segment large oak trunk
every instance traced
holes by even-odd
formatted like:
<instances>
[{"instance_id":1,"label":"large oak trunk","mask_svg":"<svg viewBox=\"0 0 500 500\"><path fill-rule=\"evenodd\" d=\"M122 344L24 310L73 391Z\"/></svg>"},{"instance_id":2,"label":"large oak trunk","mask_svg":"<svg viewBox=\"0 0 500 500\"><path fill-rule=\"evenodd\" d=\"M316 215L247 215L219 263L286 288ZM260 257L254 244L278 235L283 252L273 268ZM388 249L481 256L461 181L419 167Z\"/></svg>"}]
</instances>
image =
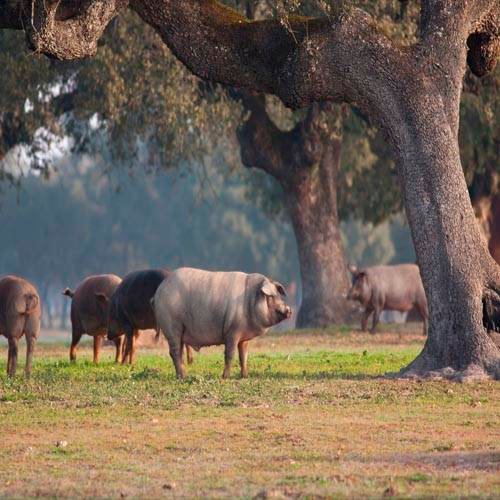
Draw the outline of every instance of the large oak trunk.
<instances>
[{"instance_id":1,"label":"large oak trunk","mask_svg":"<svg viewBox=\"0 0 500 500\"><path fill-rule=\"evenodd\" d=\"M295 175L286 181L284 188L288 213L291 219L297 243L300 265L302 285L302 302L297 320L297 327L324 327L328 325L345 323L352 319L352 306L346 299L350 283L347 274L347 264L345 260L337 208L337 186L336 177L339 169L341 142L336 139L324 147L323 154L317 163L309 168L301 170L299 175Z\"/></svg>"},{"instance_id":2,"label":"large oak trunk","mask_svg":"<svg viewBox=\"0 0 500 500\"><path fill-rule=\"evenodd\" d=\"M406 208L421 273L429 304L430 317L428 338L422 353L402 372L409 376L435 374L464 378L491 376L500 379L500 353L495 330L500 328L498 309L500 302L500 269L491 257L474 215L461 166L457 138L439 98L428 96L425 103L405 110L406 129L397 130L401 147L396 148L402 177Z\"/></svg>"}]
</instances>

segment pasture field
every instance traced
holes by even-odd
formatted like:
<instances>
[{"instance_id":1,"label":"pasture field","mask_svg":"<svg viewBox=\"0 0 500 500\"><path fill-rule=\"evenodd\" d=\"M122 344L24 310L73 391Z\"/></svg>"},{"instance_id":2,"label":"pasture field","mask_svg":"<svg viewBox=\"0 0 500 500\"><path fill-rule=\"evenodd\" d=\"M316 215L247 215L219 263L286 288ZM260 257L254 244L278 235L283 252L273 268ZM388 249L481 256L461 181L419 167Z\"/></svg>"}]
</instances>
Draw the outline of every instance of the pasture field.
<instances>
[{"instance_id":1,"label":"pasture field","mask_svg":"<svg viewBox=\"0 0 500 500\"><path fill-rule=\"evenodd\" d=\"M223 367L222 348L208 348L197 355L185 381L176 381L166 346L139 350L136 366L115 366L111 361L113 348L105 348L101 365L93 366L89 341L79 347L77 364L68 363L68 346L60 342L38 344L31 381L23 380L21 361L17 378L8 381L5 374L6 347L1 344L0 383L0 496L7 497L229 497L248 498L397 497L500 497L500 390L497 382L462 384L440 381L393 380L381 375L398 370L416 356L423 342L419 327L381 327L384 331L374 336L344 329L277 333L252 341L250 349L250 379L240 380L236 363L231 380L220 380Z\"/></svg>"}]
</instances>

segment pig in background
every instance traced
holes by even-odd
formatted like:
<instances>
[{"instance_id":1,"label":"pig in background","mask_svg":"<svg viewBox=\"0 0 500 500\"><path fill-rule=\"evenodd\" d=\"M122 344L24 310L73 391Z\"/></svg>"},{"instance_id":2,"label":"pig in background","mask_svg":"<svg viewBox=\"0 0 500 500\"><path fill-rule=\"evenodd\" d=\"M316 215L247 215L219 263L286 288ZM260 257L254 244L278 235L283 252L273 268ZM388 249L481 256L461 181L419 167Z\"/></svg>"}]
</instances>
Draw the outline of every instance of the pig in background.
<instances>
[{"instance_id":1,"label":"pig in background","mask_svg":"<svg viewBox=\"0 0 500 500\"><path fill-rule=\"evenodd\" d=\"M381 312L385 310L392 310L404 312L408 312L414 308L418 311L424 322L423 334L427 334L428 314L427 302L418 266L414 264L402 264L398 265L387 265L366 267L359 270L354 266L349 267L352 277L352 285L347 297L350 300L357 300L364 308L361 324L362 331L366 331L369 317L373 312L373 322L369 333L373 334L379 321Z\"/></svg>"},{"instance_id":2,"label":"pig in background","mask_svg":"<svg viewBox=\"0 0 500 500\"><path fill-rule=\"evenodd\" d=\"M157 323L167 339L178 379L185 376L182 354L183 345L188 344L197 350L205 346L225 344L225 363L223 378L229 377L232 362L237 348L239 352L239 357L242 377L247 377L248 341L263 334L272 326L290 317L292 309L284 302L285 291L282 285L260 274L247 274L240 272L212 272L191 268L180 268L170 274L159 287L152 302Z\"/></svg>"},{"instance_id":3,"label":"pig in background","mask_svg":"<svg viewBox=\"0 0 500 500\"><path fill-rule=\"evenodd\" d=\"M41 309L41 303L39 295L33 284L18 276L8 275L0 279L0 334L6 337L8 341L8 352L7 373L10 378L16 374L19 339L25 334L27 347L25 373L26 377L30 377L35 343L40 331Z\"/></svg>"},{"instance_id":4,"label":"pig in background","mask_svg":"<svg viewBox=\"0 0 500 500\"><path fill-rule=\"evenodd\" d=\"M81 338L85 334L93 337L93 363L98 363L102 342L107 333L108 315L108 301L122 281L120 277L113 274L91 275L82 281L74 291L67 287L62 293L72 299L71 308L72 340L70 350L70 361L76 361L76 348ZM119 361L121 354L123 342L123 337L118 337L113 340L116 347L115 362Z\"/></svg>"}]
</instances>

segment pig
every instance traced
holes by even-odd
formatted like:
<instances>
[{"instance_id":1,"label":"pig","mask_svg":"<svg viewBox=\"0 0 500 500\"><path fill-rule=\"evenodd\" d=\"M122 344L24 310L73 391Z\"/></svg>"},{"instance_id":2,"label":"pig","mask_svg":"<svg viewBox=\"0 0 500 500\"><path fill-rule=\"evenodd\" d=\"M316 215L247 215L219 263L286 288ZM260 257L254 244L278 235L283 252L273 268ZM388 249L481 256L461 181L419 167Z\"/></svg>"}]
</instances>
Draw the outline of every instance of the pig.
<instances>
[{"instance_id":1,"label":"pig","mask_svg":"<svg viewBox=\"0 0 500 500\"><path fill-rule=\"evenodd\" d=\"M114 292L121 282L121 278L113 274L103 274L90 276L84 279L77 287L75 291L67 288L63 291L63 295L72 298L71 309L72 337L70 352L70 362L76 361L76 347L84 333L94 338L93 347L93 362L97 364L103 339L107 333L108 312L107 301ZM114 341L116 347L115 362L120 359L123 343L123 337L117 337Z\"/></svg>"},{"instance_id":2,"label":"pig","mask_svg":"<svg viewBox=\"0 0 500 500\"><path fill-rule=\"evenodd\" d=\"M373 321L370 333L374 334L379 320L380 313L384 310L394 310L406 312L416 307L424 322L423 334L427 334L428 316L427 302L418 266L414 264L402 264L400 265L386 265L367 267L359 270L354 266L349 267L352 277L352 286L349 291L347 298L361 303L365 309L363 315L361 325L362 330L366 332L369 315L373 312Z\"/></svg>"},{"instance_id":3,"label":"pig","mask_svg":"<svg viewBox=\"0 0 500 500\"><path fill-rule=\"evenodd\" d=\"M225 344L225 364L223 378L229 377L233 358L238 347L241 372L243 378L248 376L247 358L249 340L264 334L268 329L291 316L291 308L284 302L285 292L283 285L260 274L247 274L240 272L212 272L191 268L181 268L174 271L159 287L152 302L157 323L168 341L170 352L178 378L182 379L185 375L182 357L182 348L185 343L197 350L205 346Z\"/></svg>"},{"instance_id":4,"label":"pig","mask_svg":"<svg viewBox=\"0 0 500 500\"><path fill-rule=\"evenodd\" d=\"M9 377L14 377L17 368L18 344L20 338L25 334L27 346L26 357L25 376L29 377L31 373L33 355L35 343L40 331L41 309L41 303L39 295L33 284L18 276L10 275L0 278L0 334L8 338L8 352L7 373Z\"/></svg>"},{"instance_id":5,"label":"pig","mask_svg":"<svg viewBox=\"0 0 500 500\"><path fill-rule=\"evenodd\" d=\"M139 334L139 330L152 329L157 329L157 341L160 335L152 308L151 301L158 287L171 271L167 269L151 269L132 272L126 275L109 300L105 296L99 297L104 305L109 303L108 316L108 339L113 340L125 334L126 344L121 363L128 361L131 365L134 361L136 349L136 340ZM188 363L192 363L192 352L187 346Z\"/></svg>"}]
</instances>

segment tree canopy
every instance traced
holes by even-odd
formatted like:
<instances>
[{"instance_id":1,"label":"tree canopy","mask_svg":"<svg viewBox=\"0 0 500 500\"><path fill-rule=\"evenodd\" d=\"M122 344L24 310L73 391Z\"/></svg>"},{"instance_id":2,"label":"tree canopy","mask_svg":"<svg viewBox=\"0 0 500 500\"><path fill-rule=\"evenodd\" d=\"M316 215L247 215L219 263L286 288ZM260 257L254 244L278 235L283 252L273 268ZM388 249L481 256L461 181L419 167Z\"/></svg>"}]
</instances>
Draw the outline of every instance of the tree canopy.
<instances>
[{"instance_id":1,"label":"tree canopy","mask_svg":"<svg viewBox=\"0 0 500 500\"><path fill-rule=\"evenodd\" d=\"M96 57L80 61L57 61L44 58L19 49L23 42L21 32L0 30L0 62L5 69L0 76L0 85L4 91L0 96L0 162L0 177L15 182L15 146L23 145L22 159L29 159L31 167L50 174L51 157L47 152L55 142L65 136L71 137L73 151L95 154L106 148L113 158L104 168L115 162L126 168L174 168L194 162L200 164L216 150L223 152L223 160L234 168L239 165L239 156L234 134L236 127L245 118L243 109L223 86L204 83L191 74L171 53L155 32L131 12L115 19L104 33ZM402 200L394 161L382 134L358 111L345 107L337 113L325 114L325 121L338 121L339 133L343 131L342 170L338 180L339 210L342 219L354 218L377 224L402 210ZM463 96L460 140L464 169L473 196L484 193L487 185L492 195L498 190L498 183L478 181L500 170L496 157L500 139L498 127L499 70L480 82L472 73L467 76L467 92ZM368 1L364 6L378 15L378 24L389 34L406 44L414 41L417 22L415 5L405 12L404 22L396 21L400 13L390 2L375 5ZM247 197L257 202L271 214L280 214L283 209L283 194L273 181L260 174L248 178ZM288 131L304 113L287 111L278 100L269 95L266 107L277 126ZM301 13L311 13L310 3L304 3Z\"/></svg>"}]
</instances>

